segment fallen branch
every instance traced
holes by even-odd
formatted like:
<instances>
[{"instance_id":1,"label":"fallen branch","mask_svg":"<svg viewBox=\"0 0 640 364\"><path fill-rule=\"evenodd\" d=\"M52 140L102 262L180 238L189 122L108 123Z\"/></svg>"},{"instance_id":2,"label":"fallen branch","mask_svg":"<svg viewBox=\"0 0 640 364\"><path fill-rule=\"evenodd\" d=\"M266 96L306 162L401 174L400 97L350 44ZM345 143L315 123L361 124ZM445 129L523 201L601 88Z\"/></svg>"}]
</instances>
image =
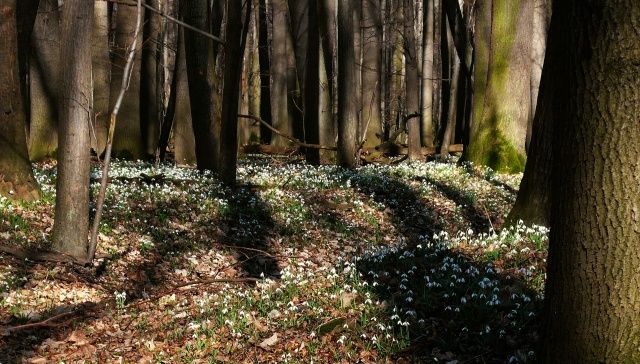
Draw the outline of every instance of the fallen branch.
<instances>
[{"instance_id":1,"label":"fallen branch","mask_svg":"<svg viewBox=\"0 0 640 364\"><path fill-rule=\"evenodd\" d=\"M8 333L24 330L28 330L40 328L51 327L55 327L62 326L67 321L60 323L54 323L54 321L58 320L63 317L72 316L78 313L81 310L74 310L76 311L67 312L56 315L49 318L45 320L38 322L21 325L12 327L4 328L5 332Z\"/></svg>"},{"instance_id":2,"label":"fallen branch","mask_svg":"<svg viewBox=\"0 0 640 364\"><path fill-rule=\"evenodd\" d=\"M102 213L106 191L109 167L112 149L117 116L123 100L124 95L128 88L132 72L135 53L142 21L142 0L137 0L137 18L136 27L133 36L132 42L128 51L127 61L123 73L121 87L110 117L109 129L102 173L102 179L96 205L96 212L92 227L90 243L87 256L87 261L90 262L94 259L97 245L97 240L99 225Z\"/></svg>"},{"instance_id":3,"label":"fallen branch","mask_svg":"<svg viewBox=\"0 0 640 364\"><path fill-rule=\"evenodd\" d=\"M301 141L291 136L285 134L281 132L277 129L272 126L267 122L256 116L244 114L238 114L237 116L241 118L251 119L259 122L269 129L273 132L287 139L297 145L306 148L319 149L336 151L337 149L336 147L332 147L316 144L309 144Z\"/></svg>"}]
</instances>

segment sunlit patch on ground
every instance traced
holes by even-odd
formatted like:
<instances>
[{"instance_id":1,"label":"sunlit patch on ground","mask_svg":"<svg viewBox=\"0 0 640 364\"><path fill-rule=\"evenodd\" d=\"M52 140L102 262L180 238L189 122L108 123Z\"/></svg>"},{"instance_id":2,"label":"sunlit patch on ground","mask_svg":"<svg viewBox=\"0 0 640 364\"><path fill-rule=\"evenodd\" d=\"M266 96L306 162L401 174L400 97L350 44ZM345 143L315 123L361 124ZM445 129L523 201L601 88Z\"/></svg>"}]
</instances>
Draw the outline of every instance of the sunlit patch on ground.
<instances>
[{"instance_id":1,"label":"sunlit patch on ground","mask_svg":"<svg viewBox=\"0 0 640 364\"><path fill-rule=\"evenodd\" d=\"M38 322L69 312L74 314L33 330L21 330L0 336L0 362L27 360L118 362L351 362L417 361L422 362L533 362L542 297L548 231L543 227L501 227L515 196L520 176L503 175L468 165L435 162L363 167L353 172L330 166L318 167L254 156L242 161L238 169L239 187L235 192L223 187L212 175L165 165L159 167L139 162L114 162L100 233L98 259L92 269L19 260L8 255L0 255L0 326L9 327ZM55 197L55 165L39 165L35 173L43 189L43 201L23 205L0 198L0 238L9 245L48 245ZM100 172L91 175L95 193Z\"/></svg>"}]
</instances>

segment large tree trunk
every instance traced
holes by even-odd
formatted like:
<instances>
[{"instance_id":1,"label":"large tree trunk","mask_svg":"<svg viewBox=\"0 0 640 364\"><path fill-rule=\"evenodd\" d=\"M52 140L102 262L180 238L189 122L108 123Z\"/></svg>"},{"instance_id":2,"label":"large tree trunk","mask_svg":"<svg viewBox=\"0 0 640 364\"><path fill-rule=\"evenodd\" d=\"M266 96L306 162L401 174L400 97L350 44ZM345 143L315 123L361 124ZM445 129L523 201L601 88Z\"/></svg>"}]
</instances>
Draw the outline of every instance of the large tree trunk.
<instances>
[{"instance_id":1,"label":"large tree trunk","mask_svg":"<svg viewBox=\"0 0 640 364\"><path fill-rule=\"evenodd\" d=\"M116 157L132 159L140 159L142 155L142 139L140 127L140 88L141 62L142 32L140 32L131 77L127 94L123 101L118 115L119 121L116 126L113 143L113 152ZM121 82L126 61L128 47L131 42L131 37L135 30L137 13L130 6L117 3L114 7L114 45L112 49L113 61L110 95L110 105L109 110L113 109L121 86Z\"/></svg>"},{"instance_id":2,"label":"large tree trunk","mask_svg":"<svg viewBox=\"0 0 640 364\"><path fill-rule=\"evenodd\" d=\"M305 102L304 113L304 126L305 142L311 144L317 144L320 142L319 127L319 71L319 55L320 45L318 19L318 0L310 0L308 4L308 12L307 53L306 58L308 62L305 69L305 93L304 98ZM320 163L320 155L318 149L306 148L306 159L308 163L316 165Z\"/></svg>"},{"instance_id":3,"label":"large tree trunk","mask_svg":"<svg viewBox=\"0 0 640 364\"><path fill-rule=\"evenodd\" d=\"M533 25L531 54L532 66L530 84L530 91L531 103L529 123L527 128L526 149L528 154L533 130L533 122L536 110L538 96L541 77L545 55L547 34L550 18L551 0L534 0L534 5L532 27Z\"/></svg>"},{"instance_id":4,"label":"large tree trunk","mask_svg":"<svg viewBox=\"0 0 640 364\"><path fill-rule=\"evenodd\" d=\"M198 169L216 171L220 143L219 136L220 127L217 116L219 112L216 107L220 104L214 101L216 94L214 46L211 39L185 29L184 34L184 40L192 121L195 138L195 149ZM207 0L182 0L180 4L180 10L184 21L203 31L209 31L210 12Z\"/></svg>"},{"instance_id":5,"label":"large tree trunk","mask_svg":"<svg viewBox=\"0 0 640 364\"><path fill-rule=\"evenodd\" d=\"M39 160L49 157L55 156L58 142L57 137L58 104L60 79L59 66L60 30L58 4L57 0L41 0L33 30L31 42L32 46L31 55L29 62L29 103L30 111L29 134L29 156L31 160Z\"/></svg>"},{"instance_id":6,"label":"large tree trunk","mask_svg":"<svg viewBox=\"0 0 640 364\"><path fill-rule=\"evenodd\" d=\"M382 26L381 17L380 0L362 0L363 15L362 20L363 29L362 60L362 116L361 133L365 138L364 147L374 147L382 142L382 122L381 99L381 78Z\"/></svg>"},{"instance_id":7,"label":"large tree trunk","mask_svg":"<svg viewBox=\"0 0 640 364\"><path fill-rule=\"evenodd\" d=\"M354 47L353 12L354 4L354 0L339 0L338 5L338 15L337 19L338 27L338 114L338 141L337 145L338 149L338 161L340 165L349 168L355 168L358 164L358 149L357 144L358 128L357 105L354 96L359 89L356 86L355 56Z\"/></svg>"},{"instance_id":8,"label":"large tree trunk","mask_svg":"<svg viewBox=\"0 0 640 364\"><path fill-rule=\"evenodd\" d=\"M88 238L90 147L91 100L89 96L92 92L91 75L92 58L91 53L91 31L94 8L94 1L66 0L61 19L61 55L66 61L62 63L61 75L60 122L59 151L57 171L55 218L53 230L53 245L57 250L81 259L86 258Z\"/></svg>"},{"instance_id":9,"label":"large tree trunk","mask_svg":"<svg viewBox=\"0 0 640 364\"><path fill-rule=\"evenodd\" d=\"M12 198L31 200L39 198L39 191L29 162L25 131L25 125L26 119L20 85L20 74L18 58L18 44L16 10L16 0L1 0L0 5L0 65L0 105L1 109L0 118L0 194Z\"/></svg>"},{"instance_id":10,"label":"large tree trunk","mask_svg":"<svg viewBox=\"0 0 640 364\"><path fill-rule=\"evenodd\" d=\"M640 107L640 54L637 47L640 30L640 2L628 0L597 0L589 1L554 1L549 50L559 66L553 67L554 91L553 113L557 128L554 132L552 183L554 210L552 214L545 300L545 327L540 336L543 342L539 360L545 363L640 363L640 287L637 274L640 263Z\"/></svg>"},{"instance_id":11,"label":"large tree trunk","mask_svg":"<svg viewBox=\"0 0 640 364\"><path fill-rule=\"evenodd\" d=\"M421 148L420 121L420 101L419 94L420 92L418 76L418 61L414 28L415 16L412 0L404 0L404 39L405 59L406 79L405 83L406 87L406 123L408 142L408 160L418 160L422 159Z\"/></svg>"},{"instance_id":12,"label":"large tree trunk","mask_svg":"<svg viewBox=\"0 0 640 364\"><path fill-rule=\"evenodd\" d=\"M15 8L17 31L18 62L20 86L22 96L25 101L23 106L26 117L27 134L29 127L31 118L29 104L29 57L31 50L31 39L34 26L38 12L40 0L22 0L16 2Z\"/></svg>"},{"instance_id":13,"label":"large tree trunk","mask_svg":"<svg viewBox=\"0 0 640 364\"><path fill-rule=\"evenodd\" d=\"M242 2L237 1L227 1L227 15L225 37L225 52L224 83L222 110L221 140L220 153L220 177L222 182L229 186L235 186L236 178L237 154L238 141L237 137L238 123L238 111L240 82L243 62L243 56L251 11L251 1L247 1L244 6L246 14L243 24Z\"/></svg>"},{"instance_id":14,"label":"large tree trunk","mask_svg":"<svg viewBox=\"0 0 640 364\"><path fill-rule=\"evenodd\" d=\"M272 124L271 95L270 75L271 73L271 64L269 56L269 38L268 29L267 8L265 0L259 0L259 26L258 33L260 76L260 117L269 124ZM261 124L260 129L260 140L261 144L269 144L272 137L272 133L270 129Z\"/></svg>"},{"instance_id":15,"label":"large tree trunk","mask_svg":"<svg viewBox=\"0 0 640 364\"><path fill-rule=\"evenodd\" d=\"M480 13L476 20L476 31L479 35L476 44L477 63L475 76L476 84L474 100L473 119L470 141L467 151L466 158L474 163L488 166L498 171L507 172L521 172L525 165L525 140L531 105L530 90L531 64L531 32L533 13L533 1L492 0L482 3ZM486 80L486 85L477 86Z\"/></svg>"}]
</instances>

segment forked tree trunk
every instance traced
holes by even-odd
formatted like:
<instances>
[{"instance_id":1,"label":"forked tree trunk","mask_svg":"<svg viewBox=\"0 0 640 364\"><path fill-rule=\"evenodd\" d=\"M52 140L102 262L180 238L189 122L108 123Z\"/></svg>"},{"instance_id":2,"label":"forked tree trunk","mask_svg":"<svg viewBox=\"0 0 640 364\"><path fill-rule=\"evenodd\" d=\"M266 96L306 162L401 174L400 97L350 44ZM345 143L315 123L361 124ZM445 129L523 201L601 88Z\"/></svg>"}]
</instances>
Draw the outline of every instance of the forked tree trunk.
<instances>
[{"instance_id":1,"label":"forked tree trunk","mask_svg":"<svg viewBox=\"0 0 640 364\"><path fill-rule=\"evenodd\" d=\"M341 166L349 168L355 168L358 164L358 160L357 156L358 150L357 146L358 128L357 107L354 95L359 90L356 86L355 56L354 49L354 42L353 38L354 32L353 12L354 4L354 0L339 0L337 21L338 25L338 121L338 161Z\"/></svg>"},{"instance_id":2,"label":"forked tree trunk","mask_svg":"<svg viewBox=\"0 0 640 364\"><path fill-rule=\"evenodd\" d=\"M1 0L0 5L0 65L0 106L2 111L0 115L0 194L12 198L30 200L39 198L39 190L32 171L28 156L25 129L25 109L23 105L23 99L20 88L20 75L18 59L18 44L16 14L16 0Z\"/></svg>"},{"instance_id":3,"label":"forked tree trunk","mask_svg":"<svg viewBox=\"0 0 640 364\"><path fill-rule=\"evenodd\" d=\"M60 129L56 192L55 220L53 230L53 244L55 249L80 259L86 259L88 238L89 199L90 145L91 100L88 96L92 93L91 74L91 51L91 29L94 12L94 1L66 0L61 17L61 55L66 61L62 63L59 131Z\"/></svg>"},{"instance_id":4,"label":"forked tree trunk","mask_svg":"<svg viewBox=\"0 0 640 364\"><path fill-rule=\"evenodd\" d=\"M554 133L552 183L554 209L552 213L545 299L545 326L540 336L543 343L538 361L545 363L640 363L640 287L637 274L640 263L640 99L640 55L637 46L640 29L640 2L626 0L554 1L552 22L559 22L558 27L551 25L550 41L554 58L560 65L552 67L554 84L553 116L557 124Z\"/></svg>"}]
</instances>

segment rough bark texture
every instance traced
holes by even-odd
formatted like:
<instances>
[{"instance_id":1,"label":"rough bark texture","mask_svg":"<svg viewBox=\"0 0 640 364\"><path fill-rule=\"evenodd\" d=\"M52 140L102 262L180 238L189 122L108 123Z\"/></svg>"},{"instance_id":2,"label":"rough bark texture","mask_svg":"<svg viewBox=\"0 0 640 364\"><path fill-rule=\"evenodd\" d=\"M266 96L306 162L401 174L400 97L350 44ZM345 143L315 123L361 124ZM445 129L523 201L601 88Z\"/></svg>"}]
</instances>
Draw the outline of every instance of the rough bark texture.
<instances>
[{"instance_id":1,"label":"rough bark texture","mask_svg":"<svg viewBox=\"0 0 640 364\"><path fill-rule=\"evenodd\" d=\"M640 93L640 49L638 45L640 2L631 0L554 1L552 22L560 22L558 30L550 33L550 37L559 39L557 57L560 67L554 68L555 96L553 107L554 119L557 123L553 150L555 157L552 173L554 210L552 214L545 303L545 328L541 335L543 343L539 361L553 363L640 363L640 287L637 270L640 265Z\"/></svg>"},{"instance_id":2,"label":"rough bark texture","mask_svg":"<svg viewBox=\"0 0 640 364\"><path fill-rule=\"evenodd\" d=\"M287 94L287 20L286 14L287 10L286 0L272 0L273 31L273 35L271 51L271 75L272 79L271 88L272 126L287 135L293 135L293 124L289 117ZM272 137L272 145L281 146L290 146L289 140L278 135L274 134Z\"/></svg>"},{"instance_id":3,"label":"rough bark texture","mask_svg":"<svg viewBox=\"0 0 640 364\"><path fill-rule=\"evenodd\" d=\"M130 159L139 159L143 156L142 149L140 123L140 85L141 63L142 31L140 33L132 73L127 94L122 103L118 116L119 120L116 126L113 143L113 150L114 156ZM126 63L127 49L131 43L131 37L135 30L137 13L129 6L116 3L114 19L113 19L115 31L112 52L113 56L112 60L113 64L112 69L110 91L110 106L108 110L112 110L115 103L121 86L122 74Z\"/></svg>"},{"instance_id":4,"label":"rough bark texture","mask_svg":"<svg viewBox=\"0 0 640 364\"><path fill-rule=\"evenodd\" d=\"M91 97L92 88L91 79L91 51L91 29L95 3L82 0L66 0L62 13L61 40L61 57L68 61L62 63L61 75L60 122L59 153L57 171L55 219L53 230L53 242L55 249L81 259L85 258L88 240L90 147Z\"/></svg>"},{"instance_id":5,"label":"rough bark texture","mask_svg":"<svg viewBox=\"0 0 640 364\"><path fill-rule=\"evenodd\" d=\"M259 26L258 33L260 76L260 117L268 123L272 124L271 95L270 75L271 73L271 64L269 56L269 44L268 29L267 8L265 0L259 0ZM260 129L260 140L261 144L269 144L272 137L272 132L265 126L261 124Z\"/></svg>"},{"instance_id":6,"label":"rough bark texture","mask_svg":"<svg viewBox=\"0 0 640 364\"><path fill-rule=\"evenodd\" d=\"M218 112L217 107L218 103L214 102L216 92L215 71L215 61L212 40L194 32L184 30L184 40L192 121L195 138L195 149L198 169L216 171L220 143L219 136L220 127L217 116ZM209 31L210 14L207 0L182 0L180 4L180 10L184 21L204 31Z\"/></svg>"},{"instance_id":7,"label":"rough bark texture","mask_svg":"<svg viewBox=\"0 0 640 364\"><path fill-rule=\"evenodd\" d=\"M363 29L362 60L362 118L361 133L365 138L364 147L374 147L382 142L381 86L381 76L382 26L381 17L380 0L363 0L362 5L363 10L362 25Z\"/></svg>"},{"instance_id":8,"label":"rough bark texture","mask_svg":"<svg viewBox=\"0 0 640 364\"><path fill-rule=\"evenodd\" d=\"M533 131L533 122L536 110L540 83L545 55L547 34L550 18L551 0L534 0L534 5L532 25L532 41L531 54L532 64L530 84L530 91L531 103L529 123L527 131L526 148L528 155Z\"/></svg>"},{"instance_id":9,"label":"rough bark texture","mask_svg":"<svg viewBox=\"0 0 640 364\"><path fill-rule=\"evenodd\" d=\"M38 11L40 0L21 0L16 2L15 10L16 16L18 51L18 64L20 76L20 85L21 93L25 101L23 106L26 117L26 125L28 130L30 124L29 91L29 57L31 50L31 43L30 41Z\"/></svg>"},{"instance_id":10,"label":"rough bark texture","mask_svg":"<svg viewBox=\"0 0 640 364\"><path fill-rule=\"evenodd\" d=\"M467 151L466 158L474 163L488 166L500 172L520 172L524 170L525 162L525 142L531 104L530 91L531 61L531 32L533 12L533 2L528 0L492 0L481 4L476 23L476 31L479 35L476 44L477 61L475 79L478 84L475 88L473 118L470 141ZM482 85L482 80L486 80L486 85Z\"/></svg>"},{"instance_id":11,"label":"rough bark texture","mask_svg":"<svg viewBox=\"0 0 640 364\"><path fill-rule=\"evenodd\" d=\"M57 136L58 105L60 78L59 68L60 30L58 4L57 0L40 0L38 11L31 38L31 56L29 60L29 91L30 95L29 150L29 156L31 160L39 160L56 155L58 140Z\"/></svg>"},{"instance_id":12,"label":"rough bark texture","mask_svg":"<svg viewBox=\"0 0 640 364\"><path fill-rule=\"evenodd\" d=\"M109 56L109 19L108 2L95 1L92 35L92 60L93 94L94 127L91 137L91 144L93 149L100 155L105 151L108 129L109 117L111 110L109 109L110 99L110 90L111 64Z\"/></svg>"},{"instance_id":13,"label":"rough bark texture","mask_svg":"<svg viewBox=\"0 0 640 364\"><path fill-rule=\"evenodd\" d=\"M18 56L16 13L16 0L1 0L0 5L0 65L0 105L1 109L0 118L0 194L12 198L31 200L39 198L39 191L31 169L28 156L25 129L25 111L20 86L20 76L18 60Z\"/></svg>"},{"instance_id":14,"label":"rough bark texture","mask_svg":"<svg viewBox=\"0 0 640 364\"><path fill-rule=\"evenodd\" d=\"M337 121L338 123L338 161L340 165L349 168L353 168L358 165L357 152L357 146L358 124L356 100L353 96L358 90L355 81L356 76L355 69L355 59L353 33L354 35L353 26L353 0L339 0L337 21L338 27L338 113Z\"/></svg>"},{"instance_id":15,"label":"rough bark texture","mask_svg":"<svg viewBox=\"0 0 640 364\"><path fill-rule=\"evenodd\" d=\"M420 123L420 100L419 95L420 91L418 73L418 63L416 43L414 28L415 17L412 0L404 0L404 40L406 79L406 116L408 144L408 156L409 160L418 160L422 159L421 146Z\"/></svg>"},{"instance_id":16,"label":"rough bark texture","mask_svg":"<svg viewBox=\"0 0 640 364\"><path fill-rule=\"evenodd\" d=\"M434 54L433 73L433 82L432 86L433 90L433 100L432 107L433 123L435 128L441 128L442 110L442 79L443 75L442 56L441 47L442 49L442 33L443 13L442 0L432 0L434 9L434 41L433 50Z\"/></svg>"},{"instance_id":17,"label":"rough bark texture","mask_svg":"<svg viewBox=\"0 0 640 364\"><path fill-rule=\"evenodd\" d=\"M308 10L307 53L306 57L307 63L305 70L305 92L304 99L305 105L304 110L305 142L309 144L319 144L320 140L319 135L319 66L319 55L320 45L318 19L318 0L310 0L308 4ZM318 149L310 148L306 148L306 159L308 163L316 165L320 163L320 155Z\"/></svg>"},{"instance_id":18,"label":"rough bark texture","mask_svg":"<svg viewBox=\"0 0 640 364\"><path fill-rule=\"evenodd\" d=\"M460 80L460 74L461 62L455 50L451 46L451 58L453 65L450 79L449 102L446 120L446 124L443 135L440 150L440 154L444 156L448 155L449 151L449 146L451 142L456 125L456 112L458 108L457 95L458 97L458 87ZM448 27L448 40L451 44L453 41L453 29Z\"/></svg>"},{"instance_id":19,"label":"rough bark texture","mask_svg":"<svg viewBox=\"0 0 640 364\"><path fill-rule=\"evenodd\" d=\"M320 74L322 87L321 92L320 107L322 111L320 119L320 144L329 146L336 144L336 108L337 104L336 99L337 95L335 77L336 62L337 60L335 56L336 52L337 37L336 32L336 5L334 1L330 0L319 0L319 23L321 39L322 57L321 62L324 72ZM320 155L322 164L333 164L336 159L336 154L331 151L321 150Z\"/></svg>"},{"instance_id":20,"label":"rough bark texture","mask_svg":"<svg viewBox=\"0 0 640 364\"><path fill-rule=\"evenodd\" d=\"M243 4L238 1L227 1L227 10L225 48L224 83L222 114L220 157L219 167L221 181L229 186L234 186L236 181L237 151L238 141L237 137L238 121L237 117L239 100L240 82L243 63L243 56L249 22L249 15L251 11L251 2L245 2L245 8L246 16L243 23Z\"/></svg>"}]
</instances>

